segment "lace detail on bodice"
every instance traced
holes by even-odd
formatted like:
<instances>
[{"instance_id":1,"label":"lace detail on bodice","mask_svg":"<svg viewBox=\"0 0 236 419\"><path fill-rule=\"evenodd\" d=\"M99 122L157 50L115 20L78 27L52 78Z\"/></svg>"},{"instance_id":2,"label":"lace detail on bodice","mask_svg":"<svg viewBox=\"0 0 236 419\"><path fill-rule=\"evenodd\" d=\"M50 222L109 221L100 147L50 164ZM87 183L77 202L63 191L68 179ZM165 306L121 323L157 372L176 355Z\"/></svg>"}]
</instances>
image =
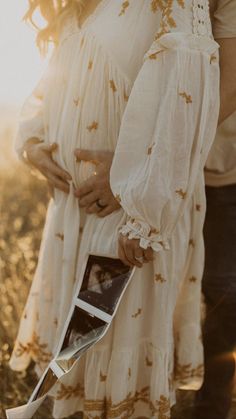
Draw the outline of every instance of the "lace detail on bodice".
<instances>
[{"instance_id":1,"label":"lace detail on bodice","mask_svg":"<svg viewBox=\"0 0 236 419\"><path fill-rule=\"evenodd\" d=\"M209 4L209 0L180 0L176 1L172 0L167 1L169 2L158 3L155 10L161 14L160 25L157 33L154 39L159 39L164 35L171 32L185 32L193 34L199 36L206 36L212 38L212 30L210 17Z\"/></svg>"},{"instance_id":2,"label":"lace detail on bodice","mask_svg":"<svg viewBox=\"0 0 236 419\"><path fill-rule=\"evenodd\" d=\"M196 35L206 35L212 37L212 32L211 25L209 8L209 4L208 0L193 0L193 33Z\"/></svg>"}]
</instances>

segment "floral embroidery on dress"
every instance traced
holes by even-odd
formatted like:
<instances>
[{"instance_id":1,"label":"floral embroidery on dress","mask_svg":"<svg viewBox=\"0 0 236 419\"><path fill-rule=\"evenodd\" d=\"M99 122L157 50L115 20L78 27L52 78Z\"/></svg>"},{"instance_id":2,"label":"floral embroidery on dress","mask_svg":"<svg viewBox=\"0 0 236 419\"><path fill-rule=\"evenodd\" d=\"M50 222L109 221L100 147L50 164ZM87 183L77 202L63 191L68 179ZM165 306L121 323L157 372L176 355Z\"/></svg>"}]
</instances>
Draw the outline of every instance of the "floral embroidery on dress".
<instances>
[{"instance_id":1,"label":"floral embroidery on dress","mask_svg":"<svg viewBox=\"0 0 236 419\"><path fill-rule=\"evenodd\" d=\"M108 81L110 82L110 88L113 90L114 94L117 90L114 80L113 80Z\"/></svg>"},{"instance_id":2,"label":"floral embroidery on dress","mask_svg":"<svg viewBox=\"0 0 236 419\"><path fill-rule=\"evenodd\" d=\"M60 382L60 388L57 392L56 396L56 400L60 400L65 399L67 400L73 397L84 397L84 388L78 383L75 387L71 386L64 385L64 384Z\"/></svg>"},{"instance_id":3,"label":"floral embroidery on dress","mask_svg":"<svg viewBox=\"0 0 236 419\"><path fill-rule=\"evenodd\" d=\"M187 194L187 192L184 192L183 189L180 189L175 191L182 199L185 199Z\"/></svg>"},{"instance_id":4,"label":"floral embroidery on dress","mask_svg":"<svg viewBox=\"0 0 236 419\"><path fill-rule=\"evenodd\" d=\"M148 147L147 154L150 155L151 155L153 148L155 144L154 142L152 145Z\"/></svg>"},{"instance_id":5,"label":"floral embroidery on dress","mask_svg":"<svg viewBox=\"0 0 236 419\"><path fill-rule=\"evenodd\" d=\"M188 380L193 378L194 377L202 378L204 369L203 364L199 364L197 367L193 367L192 364L187 364L183 365L179 363L178 364L178 360L175 365L175 373L174 371L175 379L182 385L183 385L187 384Z\"/></svg>"},{"instance_id":6,"label":"floral embroidery on dress","mask_svg":"<svg viewBox=\"0 0 236 419\"><path fill-rule=\"evenodd\" d=\"M160 24L160 29L156 35L155 39L158 39L163 35L169 32L171 28L175 28L176 27L176 23L172 15L173 11L173 8L174 0L152 0L151 5L151 10L155 13L159 10L160 10L162 14L162 18ZM177 0L177 4L184 10L185 4L184 0Z\"/></svg>"},{"instance_id":7,"label":"floral embroidery on dress","mask_svg":"<svg viewBox=\"0 0 236 419\"><path fill-rule=\"evenodd\" d=\"M170 407L170 403L169 399L162 395L157 403L158 405L158 410L159 416L158 414L158 419L169 419L170 415L169 417Z\"/></svg>"},{"instance_id":8,"label":"floral embroidery on dress","mask_svg":"<svg viewBox=\"0 0 236 419\"><path fill-rule=\"evenodd\" d=\"M154 364L153 363L151 360L148 360L150 359L146 356L145 360L146 366L150 367Z\"/></svg>"},{"instance_id":9,"label":"floral embroidery on dress","mask_svg":"<svg viewBox=\"0 0 236 419\"><path fill-rule=\"evenodd\" d=\"M107 375L103 375L101 371L100 373L100 380L101 382L105 382L107 378Z\"/></svg>"},{"instance_id":10,"label":"floral embroidery on dress","mask_svg":"<svg viewBox=\"0 0 236 419\"><path fill-rule=\"evenodd\" d=\"M131 316L134 318L136 318L141 314L142 310L143 309L139 308L136 313L135 313Z\"/></svg>"},{"instance_id":11,"label":"floral embroidery on dress","mask_svg":"<svg viewBox=\"0 0 236 419\"><path fill-rule=\"evenodd\" d=\"M30 355L37 363L40 367L50 362L52 358L52 354L51 352L47 350L48 345L45 343L40 343L40 338L35 334L37 333L33 333L32 341L25 344L22 343L18 341L16 342L15 355L16 357L20 357L26 354Z\"/></svg>"},{"instance_id":12,"label":"floral embroidery on dress","mask_svg":"<svg viewBox=\"0 0 236 419\"><path fill-rule=\"evenodd\" d=\"M162 283L166 282L166 279L159 273L160 274L155 274L154 279L156 282L161 282Z\"/></svg>"},{"instance_id":13,"label":"floral embroidery on dress","mask_svg":"<svg viewBox=\"0 0 236 419\"><path fill-rule=\"evenodd\" d=\"M186 104L188 104L192 103L192 99L191 95L189 95L185 92L179 92L179 96L183 97L185 100Z\"/></svg>"},{"instance_id":14,"label":"floral embroidery on dress","mask_svg":"<svg viewBox=\"0 0 236 419\"><path fill-rule=\"evenodd\" d=\"M217 61L217 56L215 54L211 54L210 59L210 64L211 64L216 61Z\"/></svg>"},{"instance_id":15,"label":"floral embroidery on dress","mask_svg":"<svg viewBox=\"0 0 236 419\"><path fill-rule=\"evenodd\" d=\"M194 276L193 276L189 278L189 282L193 283L197 282L197 278Z\"/></svg>"},{"instance_id":16,"label":"floral embroidery on dress","mask_svg":"<svg viewBox=\"0 0 236 419\"><path fill-rule=\"evenodd\" d=\"M44 98L43 95L40 94L35 91L33 94L33 95L37 100L42 101L43 101Z\"/></svg>"},{"instance_id":17,"label":"floral embroidery on dress","mask_svg":"<svg viewBox=\"0 0 236 419\"><path fill-rule=\"evenodd\" d=\"M62 241L64 241L64 234L60 233L56 233L55 236L56 237L60 239Z\"/></svg>"},{"instance_id":18,"label":"floral embroidery on dress","mask_svg":"<svg viewBox=\"0 0 236 419\"><path fill-rule=\"evenodd\" d=\"M158 9L160 10L164 10L164 8L167 7L172 8L173 2L175 0L167 0L169 1L163 0L152 0L151 3L151 8L154 13L158 11ZM183 9L185 8L185 4L184 0L177 0L177 2ZM168 5L166 6L164 4L164 3L168 3Z\"/></svg>"},{"instance_id":19,"label":"floral embroidery on dress","mask_svg":"<svg viewBox=\"0 0 236 419\"><path fill-rule=\"evenodd\" d=\"M158 419L170 419L170 403L168 399L163 395L161 395L159 400L154 403L150 401L150 387L148 386L140 390L135 392L135 394L129 393L125 399L118 403L114 404L111 401L111 399L105 400L85 400L84 404L84 408L85 412L84 419L97 419L95 418L102 419L104 416L111 419L132 419L135 412L135 404L141 402L146 404L149 406L152 416L157 415ZM98 416L90 416L90 413L93 413ZM99 411L100 415L97 415Z\"/></svg>"},{"instance_id":20,"label":"floral embroidery on dress","mask_svg":"<svg viewBox=\"0 0 236 419\"><path fill-rule=\"evenodd\" d=\"M129 1L124 1L122 4L122 8L119 14L119 16L120 16L124 15L126 11L130 4Z\"/></svg>"},{"instance_id":21,"label":"floral embroidery on dress","mask_svg":"<svg viewBox=\"0 0 236 419\"><path fill-rule=\"evenodd\" d=\"M80 98L76 98L78 99L74 99L74 102L75 106L78 106L80 102Z\"/></svg>"},{"instance_id":22,"label":"floral embroidery on dress","mask_svg":"<svg viewBox=\"0 0 236 419\"><path fill-rule=\"evenodd\" d=\"M160 50L156 52L149 55L148 56L149 59L152 60L156 60L158 55L165 50Z\"/></svg>"},{"instance_id":23,"label":"floral embroidery on dress","mask_svg":"<svg viewBox=\"0 0 236 419\"><path fill-rule=\"evenodd\" d=\"M195 243L194 239L190 239L189 242L189 246L193 247L194 248L195 247Z\"/></svg>"},{"instance_id":24,"label":"floral embroidery on dress","mask_svg":"<svg viewBox=\"0 0 236 419\"><path fill-rule=\"evenodd\" d=\"M130 95L127 95L124 91L124 98L125 102L128 102L129 96Z\"/></svg>"},{"instance_id":25,"label":"floral embroidery on dress","mask_svg":"<svg viewBox=\"0 0 236 419\"><path fill-rule=\"evenodd\" d=\"M93 66L93 62L91 59L88 64L88 70L91 70Z\"/></svg>"},{"instance_id":26,"label":"floral embroidery on dress","mask_svg":"<svg viewBox=\"0 0 236 419\"><path fill-rule=\"evenodd\" d=\"M93 121L91 125L87 126L87 130L90 132L94 130L97 130L98 129L98 125L99 125L97 121Z\"/></svg>"}]
</instances>

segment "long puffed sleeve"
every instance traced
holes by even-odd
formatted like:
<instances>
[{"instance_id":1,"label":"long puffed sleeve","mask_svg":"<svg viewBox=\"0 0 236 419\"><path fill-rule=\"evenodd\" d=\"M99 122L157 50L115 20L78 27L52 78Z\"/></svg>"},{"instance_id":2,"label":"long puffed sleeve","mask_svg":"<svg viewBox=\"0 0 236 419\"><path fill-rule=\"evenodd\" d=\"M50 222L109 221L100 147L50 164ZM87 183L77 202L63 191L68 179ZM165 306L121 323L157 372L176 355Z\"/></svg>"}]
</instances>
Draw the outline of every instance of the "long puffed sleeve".
<instances>
[{"instance_id":1,"label":"long puffed sleeve","mask_svg":"<svg viewBox=\"0 0 236 419\"><path fill-rule=\"evenodd\" d=\"M26 141L31 138L36 138L42 141L48 141L47 135L48 125L48 120L45 116L47 106L46 102L50 101L51 86L56 77L60 79L62 83L62 77L60 78L60 69L58 69L59 65L59 46L61 46L67 37L71 35L77 26L76 19L69 17L64 23L61 32L58 46L55 47L46 69L41 79L31 94L26 100L21 110L20 114L18 130L15 142L15 149L19 157L24 160L24 146ZM60 61L63 61L62 57Z\"/></svg>"},{"instance_id":2,"label":"long puffed sleeve","mask_svg":"<svg viewBox=\"0 0 236 419\"><path fill-rule=\"evenodd\" d=\"M131 238L140 239L140 246L144 248L151 247L156 251L169 248L169 240L174 229L193 193L197 179L201 173L210 147L215 136L219 107L219 89L218 44L212 39L209 19L208 2L203 0L197 1L166 1L161 11L162 15L159 33L145 57L144 62L135 82L123 117L117 146L111 171L111 186L114 194L130 218L120 232Z\"/></svg>"},{"instance_id":3,"label":"long puffed sleeve","mask_svg":"<svg viewBox=\"0 0 236 419\"><path fill-rule=\"evenodd\" d=\"M50 60L48 65L41 79L38 83L29 97L25 101L20 111L18 129L16 137L14 146L17 154L20 159L25 160L24 155L24 148L26 141L32 138L36 138L40 141L44 142L46 134L47 126L45 119L45 114L44 109L45 99L50 83L51 78L53 77L54 67L56 59L57 54L57 50L55 49Z\"/></svg>"},{"instance_id":4,"label":"long puffed sleeve","mask_svg":"<svg viewBox=\"0 0 236 419\"><path fill-rule=\"evenodd\" d=\"M19 124L18 130L15 142L15 149L20 159L24 159L24 146L27 140L31 138L36 138L40 140L40 141L44 141L45 133L45 127L43 113L43 104L46 80L42 79L31 95L28 97L23 106L20 113Z\"/></svg>"}]
</instances>

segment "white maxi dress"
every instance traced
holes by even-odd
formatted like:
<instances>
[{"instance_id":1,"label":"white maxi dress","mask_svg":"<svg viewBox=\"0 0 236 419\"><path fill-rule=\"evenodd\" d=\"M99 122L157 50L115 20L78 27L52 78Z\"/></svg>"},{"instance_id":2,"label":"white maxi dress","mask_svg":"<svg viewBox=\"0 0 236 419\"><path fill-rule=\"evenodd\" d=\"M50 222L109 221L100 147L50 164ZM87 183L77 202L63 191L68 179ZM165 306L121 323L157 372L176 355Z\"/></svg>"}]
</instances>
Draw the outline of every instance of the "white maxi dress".
<instances>
[{"instance_id":1,"label":"white maxi dress","mask_svg":"<svg viewBox=\"0 0 236 419\"><path fill-rule=\"evenodd\" d=\"M53 418L64 418L77 411L83 411L85 419L111 418L122 419L141 417L164 419L170 418L170 407L175 401L175 388L199 388L202 378L202 351L200 321L201 280L204 258L202 231L205 209L203 168L216 131L219 103L218 46L212 38L207 0L102 0L96 10L80 28L72 17L66 24L59 43L43 78L23 108L16 148L21 155L26 139L36 136L46 143L58 142L58 149L54 154L55 160L73 176L69 196L57 190L49 205L37 269L22 319L10 365L14 370L24 370L34 359L39 374L44 370L53 356L69 309L80 270L87 252L117 256L117 241L119 229L131 237L139 238L142 246L152 246L155 252L155 260L136 272L124 296L116 316L106 336L90 350L55 387ZM93 174L94 164L75 162L74 148L115 151L111 175L111 184L114 194L121 204L121 209L102 219L94 215L85 215L73 194L73 185L77 186Z\"/></svg>"}]
</instances>

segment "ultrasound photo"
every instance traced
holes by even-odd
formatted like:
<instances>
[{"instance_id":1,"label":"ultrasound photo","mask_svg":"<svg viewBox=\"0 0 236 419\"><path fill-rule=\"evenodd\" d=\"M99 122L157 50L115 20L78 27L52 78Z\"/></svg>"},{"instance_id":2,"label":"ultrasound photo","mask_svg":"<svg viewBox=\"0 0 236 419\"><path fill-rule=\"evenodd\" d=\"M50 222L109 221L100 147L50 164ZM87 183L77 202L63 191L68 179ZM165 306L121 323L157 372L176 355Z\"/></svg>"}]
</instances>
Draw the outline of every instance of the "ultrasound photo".
<instances>
[{"instance_id":1,"label":"ultrasound photo","mask_svg":"<svg viewBox=\"0 0 236 419\"><path fill-rule=\"evenodd\" d=\"M123 264L123 262L119 259L112 258L101 256L90 255L87 263L81 288L79 293L78 298L110 315L114 313L118 301L122 293L130 278L132 272L131 268Z\"/></svg>"},{"instance_id":2,"label":"ultrasound photo","mask_svg":"<svg viewBox=\"0 0 236 419\"><path fill-rule=\"evenodd\" d=\"M67 372L73 365L76 360L103 335L105 331L108 327L108 324L102 320L99 319L80 308L75 305L75 308L69 324L67 330L62 346L61 350L59 354L56 359L57 364L60 366L63 371Z\"/></svg>"},{"instance_id":3,"label":"ultrasound photo","mask_svg":"<svg viewBox=\"0 0 236 419\"><path fill-rule=\"evenodd\" d=\"M57 377L51 369L49 367L49 369L44 378L38 390L34 396L32 401L36 400L46 395L52 388L58 379Z\"/></svg>"}]
</instances>

